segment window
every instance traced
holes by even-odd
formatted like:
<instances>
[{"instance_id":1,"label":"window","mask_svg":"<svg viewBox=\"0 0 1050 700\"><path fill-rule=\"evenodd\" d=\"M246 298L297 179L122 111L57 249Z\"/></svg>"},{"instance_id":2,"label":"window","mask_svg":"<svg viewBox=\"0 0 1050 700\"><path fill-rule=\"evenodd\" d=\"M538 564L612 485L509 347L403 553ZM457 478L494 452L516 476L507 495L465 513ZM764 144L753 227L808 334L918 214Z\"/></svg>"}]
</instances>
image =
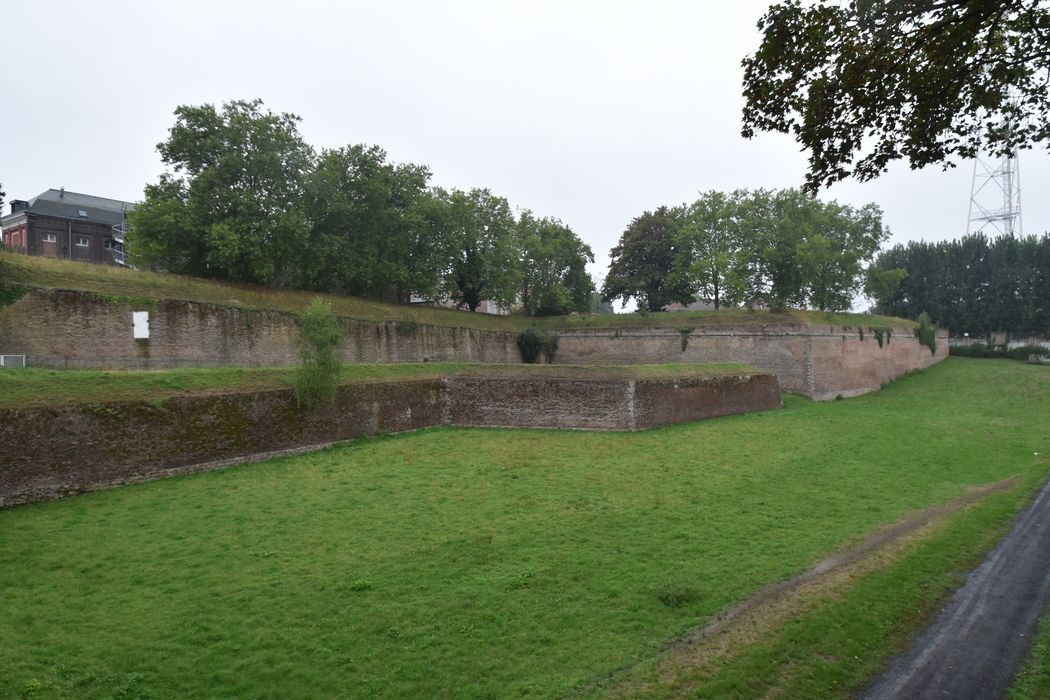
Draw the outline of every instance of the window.
<instances>
[{"instance_id":1,"label":"window","mask_svg":"<svg viewBox=\"0 0 1050 700\"><path fill-rule=\"evenodd\" d=\"M56 243L57 239L56 234L48 233L43 235L43 242L48 243Z\"/></svg>"},{"instance_id":2,"label":"window","mask_svg":"<svg viewBox=\"0 0 1050 700\"><path fill-rule=\"evenodd\" d=\"M81 209L77 211L80 217L87 217L87 212L84 210Z\"/></svg>"},{"instance_id":3,"label":"window","mask_svg":"<svg viewBox=\"0 0 1050 700\"><path fill-rule=\"evenodd\" d=\"M76 237L75 242L76 247L89 247L89 239L86 237Z\"/></svg>"}]
</instances>

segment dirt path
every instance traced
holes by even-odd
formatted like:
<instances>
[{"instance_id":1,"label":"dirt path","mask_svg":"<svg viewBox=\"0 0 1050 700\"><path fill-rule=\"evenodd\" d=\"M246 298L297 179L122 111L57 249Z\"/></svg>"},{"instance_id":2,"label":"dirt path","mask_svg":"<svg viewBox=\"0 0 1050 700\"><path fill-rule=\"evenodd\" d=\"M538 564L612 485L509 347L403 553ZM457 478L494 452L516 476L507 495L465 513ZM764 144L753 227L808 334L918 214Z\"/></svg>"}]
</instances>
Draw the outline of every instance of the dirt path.
<instances>
[{"instance_id":1,"label":"dirt path","mask_svg":"<svg viewBox=\"0 0 1050 700\"><path fill-rule=\"evenodd\" d=\"M634 677L635 667L625 669L601 685L609 687L613 695L645 695L651 684L675 686L686 692L679 684L683 676L689 676L719 659L733 656L772 634L787 620L805 610L820 597L849 587L864 574L889 565L907 544L928 534L951 514L991 495L1012 489L1020 482L1014 477L1003 481L972 488L964 495L946 504L921 511L870 535L854 547L832 555L801 574L763 589L705 626L669 644L660 655L656 680L640 681ZM585 688L583 695L596 687Z\"/></svg>"},{"instance_id":2,"label":"dirt path","mask_svg":"<svg viewBox=\"0 0 1050 700\"><path fill-rule=\"evenodd\" d=\"M860 696L863 700L945 698L1002 699L1011 686L1029 648L1038 623L1050 598L1050 484L1049 480L1041 490L1034 504L1019 517L1014 528L970 575L932 625L922 633L910 651L894 660L887 671Z\"/></svg>"}]
</instances>

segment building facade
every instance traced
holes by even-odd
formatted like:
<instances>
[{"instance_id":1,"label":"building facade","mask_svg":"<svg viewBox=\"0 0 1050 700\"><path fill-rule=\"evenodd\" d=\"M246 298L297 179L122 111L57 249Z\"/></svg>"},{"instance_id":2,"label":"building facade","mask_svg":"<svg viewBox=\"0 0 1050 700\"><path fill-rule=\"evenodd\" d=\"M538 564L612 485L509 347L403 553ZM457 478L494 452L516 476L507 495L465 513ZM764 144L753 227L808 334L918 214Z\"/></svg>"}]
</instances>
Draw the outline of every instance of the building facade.
<instances>
[{"instance_id":1,"label":"building facade","mask_svg":"<svg viewBox=\"0 0 1050 700\"><path fill-rule=\"evenodd\" d=\"M134 207L132 203L66 191L62 189L50 189L30 200L12 200L10 213L0 218L3 244L7 249L31 255L103 264L128 265L125 245L126 215Z\"/></svg>"}]
</instances>

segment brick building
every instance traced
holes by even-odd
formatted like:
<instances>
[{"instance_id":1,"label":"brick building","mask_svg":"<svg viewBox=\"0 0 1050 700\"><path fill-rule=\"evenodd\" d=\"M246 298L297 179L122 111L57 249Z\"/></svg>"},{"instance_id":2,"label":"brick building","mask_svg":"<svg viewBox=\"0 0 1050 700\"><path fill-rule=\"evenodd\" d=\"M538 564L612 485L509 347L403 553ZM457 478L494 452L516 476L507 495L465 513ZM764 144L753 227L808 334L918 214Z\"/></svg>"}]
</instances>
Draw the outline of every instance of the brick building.
<instances>
[{"instance_id":1,"label":"brick building","mask_svg":"<svg viewBox=\"0 0 1050 700\"><path fill-rule=\"evenodd\" d=\"M12 200L10 214L0 217L3 245L9 249L27 254L105 264L127 265L124 238L126 213L135 206L127 202L66 191L62 189L50 189L30 200Z\"/></svg>"}]
</instances>

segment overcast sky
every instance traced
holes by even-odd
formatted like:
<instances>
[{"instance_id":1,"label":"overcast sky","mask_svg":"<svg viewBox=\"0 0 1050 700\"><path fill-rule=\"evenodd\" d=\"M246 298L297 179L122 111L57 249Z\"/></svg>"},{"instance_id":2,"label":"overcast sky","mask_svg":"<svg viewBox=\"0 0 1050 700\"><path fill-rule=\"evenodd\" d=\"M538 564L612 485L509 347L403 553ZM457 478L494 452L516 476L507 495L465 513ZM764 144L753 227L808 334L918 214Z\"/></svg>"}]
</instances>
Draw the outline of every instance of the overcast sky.
<instances>
[{"instance_id":1,"label":"overcast sky","mask_svg":"<svg viewBox=\"0 0 1050 700\"><path fill-rule=\"evenodd\" d=\"M154 146L166 137L175 106L260 97L269 109L300 114L302 135L317 149L364 142L384 147L392 160L428 164L434 183L446 187L487 187L517 206L562 219L594 248L598 275L608 267L608 252L631 219L647 209L693 199L700 190L797 186L802 180L806 160L790 137L766 133L749 142L740 137L740 60L758 45L757 22L767 2L568 2L268 2L150 2L13 2L4 6L0 178L8 198L29 198L51 187L128 200L141 200L143 187L163 170ZM901 165L873 183L842 183L821 196L852 204L879 203L896 242L954 238L966 233L972 163L913 172ZM1050 201L1041 195L1050 180L1050 160L1044 150L1021 154L1024 233L1041 233L1050 228Z\"/></svg>"}]
</instances>

